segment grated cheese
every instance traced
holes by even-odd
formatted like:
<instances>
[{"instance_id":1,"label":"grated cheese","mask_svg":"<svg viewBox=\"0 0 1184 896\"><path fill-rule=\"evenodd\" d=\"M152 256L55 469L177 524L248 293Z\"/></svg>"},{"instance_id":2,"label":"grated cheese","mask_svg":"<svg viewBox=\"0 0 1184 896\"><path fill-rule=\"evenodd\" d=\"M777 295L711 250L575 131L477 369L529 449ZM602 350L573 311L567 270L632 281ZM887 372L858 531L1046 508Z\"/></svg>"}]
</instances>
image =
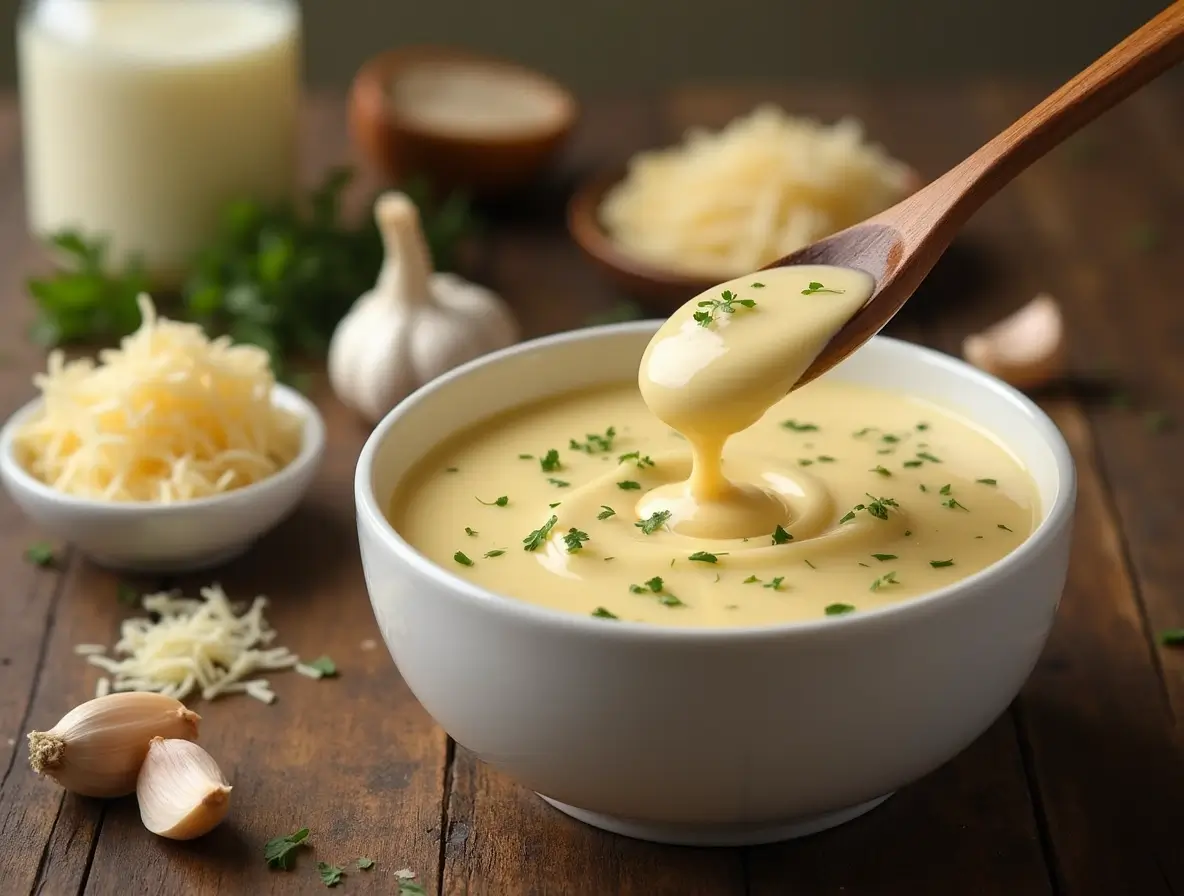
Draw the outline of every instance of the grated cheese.
<instances>
[{"instance_id":1,"label":"grated cheese","mask_svg":"<svg viewBox=\"0 0 1184 896\"><path fill-rule=\"evenodd\" d=\"M761 106L716 132L693 128L680 145L640 153L630 161L628 175L607 194L600 208L601 222L615 243L637 257L663 266L727 279L757 269L823 237L868 218L905 197L910 176L908 169L875 145L864 142L861 123L849 117L829 126L810 119L791 117L775 106Z\"/></svg>"},{"instance_id":2,"label":"grated cheese","mask_svg":"<svg viewBox=\"0 0 1184 896\"><path fill-rule=\"evenodd\" d=\"M121 636L111 652L121 658L90 653L86 660L110 674L110 691L155 691L182 700L197 692L207 701L226 694L242 693L268 704L277 698L266 679L249 677L258 672L289 669L300 661L288 648L270 646L277 635L262 615L268 600L258 595L249 606L230 602L222 588L216 584L201 589L201 598L187 598L166 592L147 595L142 599L143 607L153 616L126 619L121 626Z\"/></svg>"},{"instance_id":3,"label":"grated cheese","mask_svg":"<svg viewBox=\"0 0 1184 896\"><path fill-rule=\"evenodd\" d=\"M60 350L50 353L47 371L33 378L44 400L43 409L19 429L14 443L19 460L32 476L60 491L76 496L122 502L135 501L169 503L219 494L257 482L281 470L297 456L303 439L300 417L271 403L275 382L267 352L252 345L233 345L227 336L210 340L199 325L158 318L149 296L139 296L141 328L121 341L119 348L100 351L98 365L91 358L66 362Z\"/></svg>"}]
</instances>

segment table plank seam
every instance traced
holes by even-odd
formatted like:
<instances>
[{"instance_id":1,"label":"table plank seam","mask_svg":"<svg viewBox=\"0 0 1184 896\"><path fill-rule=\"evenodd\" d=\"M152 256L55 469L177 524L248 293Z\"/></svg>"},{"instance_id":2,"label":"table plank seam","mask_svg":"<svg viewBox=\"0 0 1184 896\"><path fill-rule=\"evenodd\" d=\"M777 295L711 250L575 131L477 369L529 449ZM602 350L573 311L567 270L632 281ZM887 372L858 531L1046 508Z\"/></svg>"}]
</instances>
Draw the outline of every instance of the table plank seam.
<instances>
[{"instance_id":1,"label":"table plank seam","mask_svg":"<svg viewBox=\"0 0 1184 896\"><path fill-rule=\"evenodd\" d=\"M1034 819L1040 851L1046 868L1051 896L1061 896L1065 891L1062 872L1058 860L1044 797L1041 791L1039 777L1022 700L1018 699L1012 703L1009 714L1011 716L1025 782Z\"/></svg>"},{"instance_id":2,"label":"table plank seam","mask_svg":"<svg viewBox=\"0 0 1184 896\"><path fill-rule=\"evenodd\" d=\"M446 854L449 837L450 813L450 800L454 779L454 767L456 759L456 743L450 735L446 735L444 764L440 813L437 878L437 894L443 894L445 885Z\"/></svg>"},{"instance_id":3,"label":"table plank seam","mask_svg":"<svg viewBox=\"0 0 1184 896\"><path fill-rule=\"evenodd\" d=\"M54 821L46 837L40 854L36 873L29 893L34 896L40 892L44 885L45 874L48 868L48 858L53 839L53 835L56 830L61 819L65 800L65 793L63 790L59 795Z\"/></svg>"},{"instance_id":4,"label":"table plank seam","mask_svg":"<svg viewBox=\"0 0 1184 896\"><path fill-rule=\"evenodd\" d=\"M88 886L91 871L108 810L109 802L105 800L100 809L98 820L94 829L94 835L91 842L86 861L77 891L77 896L83 896Z\"/></svg>"}]
</instances>

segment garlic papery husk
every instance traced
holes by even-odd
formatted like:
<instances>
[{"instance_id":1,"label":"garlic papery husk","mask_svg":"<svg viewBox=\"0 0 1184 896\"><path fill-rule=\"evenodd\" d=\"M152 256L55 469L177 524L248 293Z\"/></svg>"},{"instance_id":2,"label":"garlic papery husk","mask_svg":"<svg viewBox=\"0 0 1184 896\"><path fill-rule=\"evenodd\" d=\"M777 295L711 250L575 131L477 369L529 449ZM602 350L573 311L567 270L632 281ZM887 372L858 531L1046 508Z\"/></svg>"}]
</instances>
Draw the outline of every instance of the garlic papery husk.
<instances>
[{"instance_id":1,"label":"garlic papery husk","mask_svg":"<svg viewBox=\"0 0 1184 896\"><path fill-rule=\"evenodd\" d=\"M1065 370L1067 356L1062 315L1055 298L1042 293L1011 315L979 333L966 338L962 345L963 356L968 362L1019 389L1035 389L1061 376Z\"/></svg>"},{"instance_id":2,"label":"garlic papery husk","mask_svg":"<svg viewBox=\"0 0 1184 896\"><path fill-rule=\"evenodd\" d=\"M29 732L30 765L36 772L52 777L69 791L86 796L115 797L129 794L136 789L137 776L153 736L189 740L197 738L200 716L172 697L150 692L121 692L92 699L72 709L51 730Z\"/></svg>"},{"instance_id":3,"label":"garlic papery husk","mask_svg":"<svg viewBox=\"0 0 1184 896\"><path fill-rule=\"evenodd\" d=\"M157 737L152 739L137 780L136 791L142 822L150 832L173 840L188 840L204 835L220 823L229 809L229 796L232 789L213 758L198 745L186 740L173 740Z\"/></svg>"},{"instance_id":4,"label":"garlic papery husk","mask_svg":"<svg viewBox=\"0 0 1184 896\"><path fill-rule=\"evenodd\" d=\"M336 328L330 344L327 366L330 382L339 400L375 423L413 390L459 365L487 353L513 344L520 337L517 322L503 301L491 291L450 273L434 273L416 206L405 194L390 190L377 199L374 212L385 246L385 261L374 288L358 299Z\"/></svg>"}]
</instances>

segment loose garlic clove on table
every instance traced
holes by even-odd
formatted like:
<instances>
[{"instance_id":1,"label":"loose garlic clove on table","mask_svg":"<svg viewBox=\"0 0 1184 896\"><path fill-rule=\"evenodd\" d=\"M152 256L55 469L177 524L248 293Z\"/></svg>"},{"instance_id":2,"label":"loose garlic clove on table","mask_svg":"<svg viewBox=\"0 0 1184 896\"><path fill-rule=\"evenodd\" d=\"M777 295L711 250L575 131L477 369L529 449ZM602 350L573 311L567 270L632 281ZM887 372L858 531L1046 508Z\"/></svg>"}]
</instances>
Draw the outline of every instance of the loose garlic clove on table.
<instances>
[{"instance_id":1,"label":"loose garlic clove on table","mask_svg":"<svg viewBox=\"0 0 1184 896\"><path fill-rule=\"evenodd\" d=\"M1066 359L1063 319L1057 301L1047 294L1040 294L1019 310L980 333L967 337L962 344L963 357L970 363L1020 389L1037 388L1057 378L1065 371Z\"/></svg>"},{"instance_id":2,"label":"loose garlic clove on table","mask_svg":"<svg viewBox=\"0 0 1184 896\"><path fill-rule=\"evenodd\" d=\"M152 739L136 785L136 793L143 824L151 832L168 839L189 840L206 834L221 822L229 809L229 796L232 789L213 758L198 745L185 740L169 740L158 737Z\"/></svg>"},{"instance_id":3,"label":"loose garlic clove on table","mask_svg":"<svg viewBox=\"0 0 1184 896\"><path fill-rule=\"evenodd\" d=\"M30 765L37 773L52 777L67 790L84 796L117 797L135 792L137 777L153 737L166 737L186 741L197 738L200 717L177 700L159 693L125 692L92 699L72 709L52 729L28 733Z\"/></svg>"}]
</instances>

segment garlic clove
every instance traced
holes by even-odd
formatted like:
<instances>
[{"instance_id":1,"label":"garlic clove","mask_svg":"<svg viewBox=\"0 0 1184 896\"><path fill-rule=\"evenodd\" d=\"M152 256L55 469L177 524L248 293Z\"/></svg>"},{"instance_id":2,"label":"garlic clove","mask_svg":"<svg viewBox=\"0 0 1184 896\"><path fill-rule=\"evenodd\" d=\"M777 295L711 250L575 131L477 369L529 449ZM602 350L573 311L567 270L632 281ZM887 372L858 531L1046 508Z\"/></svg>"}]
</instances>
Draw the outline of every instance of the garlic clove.
<instances>
[{"instance_id":1,"label":"garlic clove","mask_svg":"<svg viewBox=\"0 0 1184 896\"><path fill-rule=\"evenodd\" d=\"M154 737L150 744L136 784L136 793L143 825L151 832L168 839L189 840L206 834L220 823L228 811L231 788L214 759L201 747L189 741Z\"/></svg>"},{"instance_id":2,"label":"garlic clove","mask_svg":"<svg viewBox=\"0 0 1184 896\"><path fill-rule=\"evenodd\" d=\"M38 773L52 777L67 790L84 796L115 797L129 794L136 789L137 775L148 751L150 741L156 736L188 740L197 738L200 717L174 698L152 692L122 692L92 699L72 709L48 731L32 731L28 735L31 768Z\"/></svg>"},{"instance_id":3,"label":"garlic clove","mask_svg":"<svg viewBox=\"0 0 1184 896\"><path fill-rule=\"evenodd\" d=\"M1042 293L1017 311L978 334L967 337L962 344L963 357L970 363L1020 389L1035 389L1063 375L1067 355L1062 314L1055 298Z\"/></svg>"}]
</instances>

